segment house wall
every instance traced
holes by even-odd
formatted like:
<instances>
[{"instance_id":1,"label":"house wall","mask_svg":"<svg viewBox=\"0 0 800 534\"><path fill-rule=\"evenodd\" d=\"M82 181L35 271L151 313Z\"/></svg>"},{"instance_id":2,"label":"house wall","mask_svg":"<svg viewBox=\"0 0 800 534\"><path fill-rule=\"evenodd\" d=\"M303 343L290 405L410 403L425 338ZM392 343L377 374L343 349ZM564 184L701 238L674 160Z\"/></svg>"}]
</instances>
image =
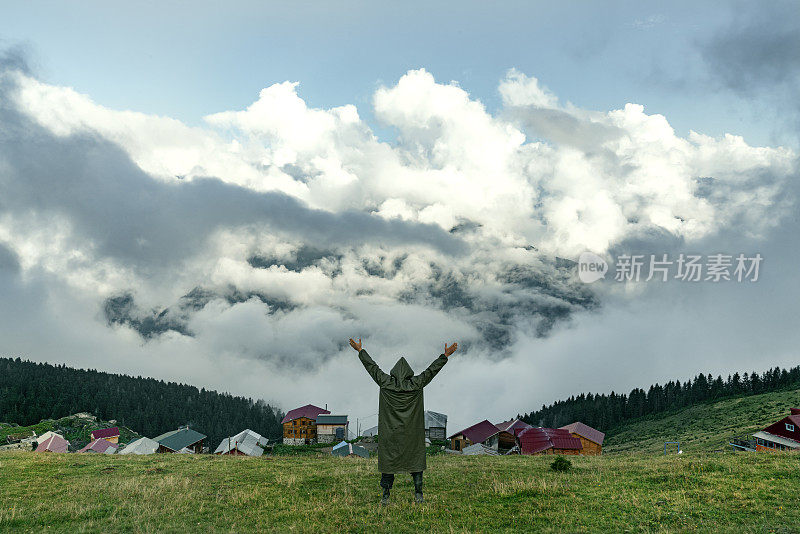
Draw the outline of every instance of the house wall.
<instances>
[{"instance_id":1,"label":"house wall","mask_svg":"<svg viewBox=\"0 0 800 534\"><path fill-rule=\"evenodd\" d=\"M317 425L317 443L333 443L336 439L336 429L339 428L343 429L344 433L344 439L347 440L347 424L335 424L329 425L325 424Z\"/></svg>"},{"instance_id":2,"label":"house wall","mask_svg":"<svg viewBox=\"0 0 800 534\"><path fill-rule=\"evenodd\" d=\"M774 452L782 450L796 450L791 447L784 445L772 442L764 439L758 438L756 441L756 451L761 451Z\"/></svg>"},{"instance_id":3,"label":"house wall","mask_svg":"<svg viewBox=\"0 0 800 534\"><path fill-rule=\"evenodd\" d=\"M580 435L575 433L571 433L572 436L580 439L582 445L582 449L581 454L586 455L598 455L602 454L602 446Z\"/></svg>"},{"instance_id":4,"label":"house wall","mask_svg":"<svg viewBox=\"0 0 800 534\"><path fill-rule=\"evenodd\" d=\"M497 436L498 440L498 451L508 451L516 445L516 440L514 436L510 433L505 431L501 431Z\"/></svg>"},{"instance_id":5,"label":"house wall","mask_svg":"<svg viewBox=\"0 0 800 534\"><path fill-rule=\"evenodd\" d=\"M297 445L316 442L317 437L317 426L315 420L304 417L283 423L283 443L289 445Z\"/></svg>"},{"instance_id":6,"label":"house wall","mask_svg":"<svg viewBox=\"0 0 800 534\"><path fill-rule=\"evenodd\" d=\"M464 437L461 433L457 435L452 437L450 441L451 441L451 449L459 451L472 444L472 442Z\"/></svg>"},{"instance_id":7,"label":"house wall","mask_svg":"<svg viewBox=\"0 0 800 534\"><path fill-rule=\"evenodd\" d=\"M432 440L446 440L446 427L431 427L428 429L426 429L425 433L426 437Z\"/></svg>"}]
</instances>

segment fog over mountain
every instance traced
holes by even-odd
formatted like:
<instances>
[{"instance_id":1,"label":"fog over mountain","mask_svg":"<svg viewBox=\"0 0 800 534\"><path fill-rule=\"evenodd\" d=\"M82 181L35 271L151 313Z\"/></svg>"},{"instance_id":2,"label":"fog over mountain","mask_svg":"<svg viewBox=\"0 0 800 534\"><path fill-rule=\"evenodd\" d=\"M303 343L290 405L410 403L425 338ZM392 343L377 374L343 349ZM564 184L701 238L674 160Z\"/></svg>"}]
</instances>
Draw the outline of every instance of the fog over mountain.
<instances>
[{"instance_id":1,"label":"fog over mountain","mask_svg":"<svg viewBox=\"0 0 800 534\"><path fill-rule=\"evenodd\" d=\"M0 75L0 332L3 354L175 380L264 398L288 409L311 401L357 417L374 413L375 390L346 341L361 336L367 349L387 368L403 354L418 372L440 353L444 342L457 340L461 349L428 390L428 407L451 414L454 427L487 417L501 419L572 392L621 388L743 365L760 369L742 325L772 329L762 344L764 367L786 364L797 336L782 311L798 284L786 274L797 254L797 155L791 148L750 146L740 136L677 135L666 118L634 102L613 110L586 110L561 100L532 75L512 69L498 84L504 107L493 114L455 82L438 81L424 69L412 70L372 94L372 113L394 136L379 138L352 104L323 110L307 106L299 80L264 87L249 107L206 115L203 126L190 126L170 117L102 107L88 95L40 81L19 55L7 52ZM580 283L572 261L584 250L608 256L624 253L763 253L763 279L753 285ZM740 315L768 303L773 313Z\"/></svg>"}]
</instances>

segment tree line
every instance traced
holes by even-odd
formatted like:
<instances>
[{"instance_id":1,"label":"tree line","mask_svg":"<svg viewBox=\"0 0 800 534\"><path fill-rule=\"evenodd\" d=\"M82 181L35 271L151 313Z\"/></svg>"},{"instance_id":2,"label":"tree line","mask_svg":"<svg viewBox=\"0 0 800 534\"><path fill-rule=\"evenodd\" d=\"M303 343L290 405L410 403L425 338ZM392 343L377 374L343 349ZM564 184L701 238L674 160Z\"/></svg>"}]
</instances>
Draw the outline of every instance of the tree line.
<instances>
[{"instance_id":1,"label":"tree line","mask_svg":"<svg viewBox=\"0 0 800 534\"><path fill-rule=\"evenodd\" d=\"M45 419L56 419L80 412L88 412L103 420L113 420L144 436L153 437L187 424L192 428L208 436L207 445L213 448L224 438L249 428L271 439L278 439L282 434L281 420L284 414L263 401L197 388L190 385L147 378L101 372L90 369L86 370L9 358L0 358L0 421L28 426Z\"/></svg>"},{"instance_id":2,"label":"tree line","mask_svg":"<svg viewBox=\"0 0 800 534\"><path fill-rule=\"evenodd\" d=\"M755 372L729 375L726 380L720 376L714 377L710 374L699 374L692 379L684 382L677 380L668 382L664 385L656 384L650 386L647 391L641 388L635 388L628 394L582 394L547 405L543 405L541 409L524 414L521 419L531 425L556 428L577 421L606 432L625 422L642 416L667 412L720 399L750 395L800 387L800 365L787 370L776 367L759 375Z\"/></svg>"}]
</instances>

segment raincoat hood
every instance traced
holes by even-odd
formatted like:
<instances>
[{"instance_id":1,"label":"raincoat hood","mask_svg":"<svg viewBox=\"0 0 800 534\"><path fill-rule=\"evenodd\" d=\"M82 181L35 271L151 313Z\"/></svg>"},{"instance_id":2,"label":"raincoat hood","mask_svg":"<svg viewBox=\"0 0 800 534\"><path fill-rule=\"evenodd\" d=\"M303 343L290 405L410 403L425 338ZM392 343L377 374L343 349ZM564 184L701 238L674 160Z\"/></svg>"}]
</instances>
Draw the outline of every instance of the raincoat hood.
<instances>
[{"instance_id":1,"label":"raincoat hood","mask_svg":"<svg viewBox=\"0 0 800 534\"><path fill-rule=\"evenodd\" d=\"M404 357L400 357L390 372L390 375L395 378L399 383L410 378L415 375L412 369L405 359Z\"/></svg>"}]
</instances>

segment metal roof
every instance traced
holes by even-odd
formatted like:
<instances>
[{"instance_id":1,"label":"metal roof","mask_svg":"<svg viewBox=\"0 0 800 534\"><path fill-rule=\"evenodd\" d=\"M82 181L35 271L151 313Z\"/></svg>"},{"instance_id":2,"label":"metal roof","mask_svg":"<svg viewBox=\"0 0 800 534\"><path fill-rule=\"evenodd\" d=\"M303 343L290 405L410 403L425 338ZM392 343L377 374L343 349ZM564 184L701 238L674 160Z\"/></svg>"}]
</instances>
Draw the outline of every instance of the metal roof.
<instances>
[{"instance_id":1,"label":"metal roof","mask_svg":"<svg viewBox=\"0 0 800 534\"><path fill-rule=\"evenodd\" d=\"M569 431L562 429L555 429L549 428L536 427L522 430L518 435L518 439L522 454L534 454L552 448L570 450L582 450L581 440L570 435Z\"/></svg>"},{"instance_id":2,"label":"metal roof","mask_svg":"<svg viewBox=\"0 0 800 534\"><path fill-rule=\"evenodd\" d=\"M467 455L491 455L495 456L499 455L499 452L490 447L486 446L481 443L477 443L466 447L462 450L462 454Z\"/></svg>"},{"instance_id":3,"label":"metal roof","mask_svg":"<svg viewBox=\"0 0 800 534\"><path fill-rule=\"evenodd\" d=\"M53 433L51 436L37 445L36 452L51 452L64 453L68 452L69 442L58 434Z\"/></svg>"},{"instance_id":4,"label":"metal roof","mask_svg":"<svg viewBox=\"0 0 800 534\"><path fill-rule=\"evenodd\" d=\"M102 438L97 438L78 451L80 453L86 453L90 452L110 454L114 454L117 450L118 447L114 444Z\"/></svg>"},{"instance_id":5,"label":"metal roof","mask_svg":"<svg viewBox=\"0 0 800 534\"><path fill-rule=\"evenodd\" d=\"M794 440L780 436L764 431L759 431L755 433L754 432L753 437L758 438L776 443L792 448L800 448L800 443Z\"/></svg>"},{"instance_id":6,"label":"metal roof","mask_svg":"<svg viewBox=\"0 0 800 534\"><path fill-rule=\"evenodd\" d=\"M345 441L341 442L332 448L332 455L341 456L345 456L356 455L365 458L369 458L369 453L366 448L358 445L348 443Z\"/></svg>"},{"instance_id":7,"label":"metal roof","mask_svg":"<svg viewBox=\"0 0 800 534\"><path fill-rule=\"evenodd\" d=\"M64 439L62 435L52 431L47 431L42 434L36 438L36 441L40 444L47 440L54 435L56 435L63 439Z\"/></svg>"},{"instance_id":8,"label":"metal roof","mask_svg":"<svg viewBox=\"0 0 800 534\"><path fill-rule=\"evenodd\" d=\"M320 414L330 414L330 411L310 404L290 410L281 421L281 424L303 417L314 419Z\"/></svg>"},{"instance_id":9,"label":"metal roof","mask_svg":"<svg viewBox=\"0 0 800 534\"><path fill-rule=\"evenodd\" d=\"M106 438L110 437L119 436L120 434L118 427L109 427L111 428L100 429L92 431L90 435L93 439L102 438Z\"/></svg>"},{"instance_id":10,"label":"metal roof","mask_svg":"<svg viewBox=\"0 0 800 534\"><path fill-rule=\"evenodd\" d=\"M363 431L361 436L368 437L374 436L378 434L378 427L377 425Z\"/></svg>"},{"instance_id":11,"label":"metal roof","mask_svg":"<svg viewBox=\"0 0 800 534\"><path fill-rule=\"evenodd\" d=\"M172 431L167 432L153 439L161 445L173 451L179 451L184 448L188 447L207 437L204 435L192 429L187 427Z\"/></svg>"},{"instance_id":12,"label":"metal roof","mask_svg":"<svg viewBox=\"0 0 800 534\"><path fill-rule=\"evenodd\" d=\"M223 439L220 444L214 452L216 454L224 454L233 450L237 450L242 453L249 456L261 456L264 451L263 446L267 446L268 439L249 429L247 429L232 437Z\"/></svg>"},{"instance_id":13,"label":"metal roof","mask_svg":"<svg viewBox=\"0 0 800 534\"><path fill-rule=\"evenodd\" d=\"M571 433L577 434L599 445L602 445L605 434L581 422L576 422L559 428L564 429Z\"/></svg>"},{"instance_id":14,"label":"metal roof","mask_svg":"<svg viewBox=\"0 0 800 534\"><path fill-rule=\"evenodd\" d=\"M512 420L506 421L499 423L495 425L499 430L508 432L514 434L516 429L522 429L531 428L531 425L524 422L519 419L514 419Z\"/></svg>"},{"instance_id":15,"label":"metal roof","mask_svg":"<svg viewBox=\"0 0 800 534\"><path fill-rule=\"evenodd\" d=\"M493 424L487 420L484 420L475 424L452 435L447 439L450 439L460 434L474 443L480 443L500 432L500 430Z\"/></svg>"},{"instance_id":16,"label":"metal roof","mask_svg":"<svg viewBox=\"0 0 800 534\"><path fill-rule=\"evenodd\" d=\"M425 429L428 430L432 427L437 427L446 428L447 422L447 415L436 412L430 411L424 411L425 425Z\"/></svg>"},{"instance_id":17,"label":"metal roof","mask_svg":"<svg viewBox=\"0 0 800 534\"><path fill-rule=\"evenodd\" d=\"M145 437L139 439L132 442L118 452L121 454L132 454L143 455L156 453L159 445L157 441Z\"/></svg>"},{"instance_id":18,"label":"metal roof","mask_svg":"<svg viewBox=\"0 0 800 534\"><path fill-rule=\"evenodd\" d=\"M321 414L316 416L316 425L331 425L348 424L348 415L339 415Z\"/></svg>"}]
</instances>

